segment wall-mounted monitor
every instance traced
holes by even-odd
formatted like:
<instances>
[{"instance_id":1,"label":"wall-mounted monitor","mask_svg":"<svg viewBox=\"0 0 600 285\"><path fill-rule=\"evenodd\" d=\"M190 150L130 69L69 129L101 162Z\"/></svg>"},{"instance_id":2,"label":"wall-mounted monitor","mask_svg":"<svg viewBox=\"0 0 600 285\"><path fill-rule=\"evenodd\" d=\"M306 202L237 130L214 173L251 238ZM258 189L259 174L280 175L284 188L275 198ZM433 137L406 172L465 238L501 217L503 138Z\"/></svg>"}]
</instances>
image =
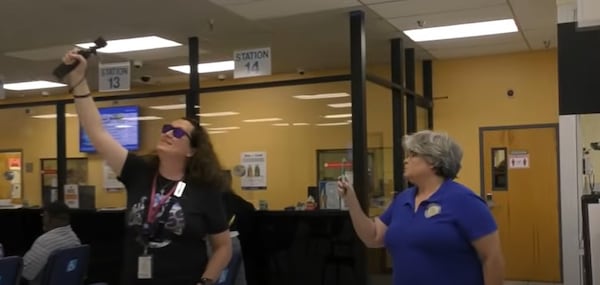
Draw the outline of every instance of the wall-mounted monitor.
<instances>
[{"instance_id":1,"label":"wall-mounted monitor","mask_svg":"<svg viewBox=\"0 0 600 285\"><path fill-rule=\"evenodd\" d=\"M105 128L122 146L131 151L138 151L140 146L139 123L139 106L113 106L111 107L98 108ZM80 126L80 152L89 153L97 152L96 151L85 131Z\"/></svg>"}]
</instances>

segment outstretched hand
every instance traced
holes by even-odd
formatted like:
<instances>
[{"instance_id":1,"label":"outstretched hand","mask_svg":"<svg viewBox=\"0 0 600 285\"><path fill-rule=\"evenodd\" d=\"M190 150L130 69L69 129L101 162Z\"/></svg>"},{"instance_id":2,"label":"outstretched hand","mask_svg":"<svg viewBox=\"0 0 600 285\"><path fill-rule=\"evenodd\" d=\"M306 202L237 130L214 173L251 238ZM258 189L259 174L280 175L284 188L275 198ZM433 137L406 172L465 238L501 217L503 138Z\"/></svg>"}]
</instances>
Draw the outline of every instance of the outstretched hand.
<instances>
[{"instance_id":1,"label":"outstretched hand","mask_svg":"<svg viewBox=\"0 0 600 285\"><path fill-rule=\"evenodd\" d=\"M75 48L66 53L63 57L62 60L64 64L69 65L79 62L76 68L72 70L69 74L66 75L66 83L69 83L70 88L74 88L85 80L85 76L87 67L87 61L82 55L78 54L79 49Z\"/></svg>"},{"instance_id":2,"label":"outstretched hand","mask_svg":"<svg viewBox=\"0 0 600 285\"><path fill-rule=\"evenodd\" d=\"M340 176L338 179L338 191L340 196L344 198L350 192L354 193L354 189L353 187L349 182L346 176Z\"/></svg>"}]
</instances>

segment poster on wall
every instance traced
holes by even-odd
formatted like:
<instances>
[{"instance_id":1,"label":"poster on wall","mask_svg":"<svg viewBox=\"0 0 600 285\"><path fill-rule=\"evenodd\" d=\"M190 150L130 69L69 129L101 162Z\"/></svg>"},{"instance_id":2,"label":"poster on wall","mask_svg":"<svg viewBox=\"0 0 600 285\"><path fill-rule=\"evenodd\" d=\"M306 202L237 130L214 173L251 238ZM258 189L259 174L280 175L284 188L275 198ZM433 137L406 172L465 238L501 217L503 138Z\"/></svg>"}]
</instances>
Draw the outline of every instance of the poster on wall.
<instances>
[{"instance_id":1,"label":"poster on wall","mask_svg":"<svg viewBox=\"0 0 600 285\"><path fill-rule=\"evenodd\" d=\"M242 152L241 155L241 164L245 169L241 176L241 190L266 190L267 188L266 158L266 152Z\"/></svg>"},{"instance_id":2,"label":"poster on wall","mask_svg":"<svg viewBox=\"0 0 600 285\"><path fill-rule=\"evenodd\" d=\"M120 191L124 190L125 186L117 179L117 176L110 166L104 160L103 170L104 168L104 187L106 191L111 192Z\"/></svg>"}]
</instances>

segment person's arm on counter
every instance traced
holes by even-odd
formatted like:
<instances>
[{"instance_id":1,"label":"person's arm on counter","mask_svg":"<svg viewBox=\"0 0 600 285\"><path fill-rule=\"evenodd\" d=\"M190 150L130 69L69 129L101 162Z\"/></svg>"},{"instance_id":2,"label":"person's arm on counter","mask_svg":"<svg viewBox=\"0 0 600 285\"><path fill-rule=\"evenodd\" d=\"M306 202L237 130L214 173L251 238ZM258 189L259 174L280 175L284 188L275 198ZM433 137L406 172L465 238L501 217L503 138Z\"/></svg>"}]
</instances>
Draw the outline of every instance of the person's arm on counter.
<instances>
[{"instance_id":1,"label":"person's arm on counter","mask_svg":"<svg viewBox=\"0 0 600 285\"><path fill-rule=\"evenodd\" d=\"M383 223L379 217L374 218L370 218L363 212L353 187L345 180L338 181L338 191L343 198L348 208L354 229L358 236L368 248L378 248L384 246L384 237L388 227Z\"/></svg>"}]
</instances>

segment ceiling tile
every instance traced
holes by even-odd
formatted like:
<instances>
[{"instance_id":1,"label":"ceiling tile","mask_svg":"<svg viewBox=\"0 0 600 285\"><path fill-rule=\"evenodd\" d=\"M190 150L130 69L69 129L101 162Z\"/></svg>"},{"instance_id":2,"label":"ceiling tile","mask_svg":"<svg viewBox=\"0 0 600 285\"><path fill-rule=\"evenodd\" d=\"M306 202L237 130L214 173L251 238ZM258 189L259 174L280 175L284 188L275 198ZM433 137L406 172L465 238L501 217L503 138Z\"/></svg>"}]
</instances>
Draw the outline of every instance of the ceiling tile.
<instances>
[{"instance_id":1,"label":"ceiling tile","mask_svg":"<svg viewBox=\"0 0 600 285\"><path fill-rule=\"evenodd\" d=\"M546 28L557 24L557 6L555 1L545 0L509 0L510 4L512 7L515 15L515 19L518 25L522 30Z\"/></svg>"},{"instance_id":2,"label":"ceiling tile","mask_svg":"<svg viewBox=\"0 0 600 285\"><path fill-rule=\"evenodd\" d=\"M439 59L448 58L466 57L487 55L507 53L515 52L528 51L528 48L524 42L515 42L506 44L492 45L478 46L468 47L449 49L442 49L430 50L430 53L435 57Z\"/></svg>"},{"instance_id":3,"label":"ceiling tile","mask_svg":"<svg viewBox=\"0 0 600 285\"><path fill-rule=\"evenodd\" d=\"M58 60L69 50L74 47L70 45L64 45L62 46L56 46L45 48L27 50L8 52L5 53L6 56L14 57L16 58L35 61Z\"/></svg>"},{"instance_id":4,"label":"ceiling tile","mask_svg":"<svg viewBox=\"0 0 600 285\"><path fill-rule=\"evenodd\" d=\"M144 61L166 59L180 57L185 57L189 56L189 46L181 46L177 47L163 49L159 49L142 51L126 53L121 55L129 59L141 60ZM199 48L199 55L205 55L209 53L208 51Z\"/></svg>"},{"instance_id":5,"label":"ceiling tile","mask_svg":"<svg viewBox=\"0 0 600 285\"><path fill-rule=\"evenodd\" d=\"M216 0L210 0L211 2L224 7L237 14L248 19L254 20L263 19L278 18L301 14L317 12L357 6L361 6L360 2L356 0L303 0L299 1L295 0Z\"/></svg>"},{"instance_id":6,"label":"ceiling tile","mask_svg":"<svg viewBox=\"0 0 600 285\"><path fill-rule=\"evenodd\" d=\"M498 5L481 8L460 10L456 11L432 14L428 14L416 16L392 18L388 20L390 23L400 30L405 30L419 28L418 21L424 21L424 27L432 27L466 23L512 18L512 13L508 5L502 4L503 5Z\"/></svg>"},{"instance_id":7,"label":"ceiling tile","mask_svg":"<svg viewBox=\"0 0 600 285\"><path fill-rule=\"evenodd\" d=\"M178 47L166 48L131 52L116 54L105 54L99 53L100 58L117 58L143 60L153 60L162 59L185 56L186 57L189 55L188 46L180 46ZM69 45L65 45L63 46L55 46L46 48L9 52L5 53L6 56L27 60L36 61L59 60L66 52L74 47ZM207 51L200 49L198 54L207 54Z\"/></svg>"},{"instance_id":8,"label":"ceiling tile","mask_svg":"<svg viewBox=\"0 0 600 285\"><path fill-rule=\"evenodd\" d=\"M406 0L408 1L391 2L369 5L367 5L381 16L385 18L406 17L427 14L440 13L445 12L458 11L466 9L473 9L496 5L505 4L505 0L454 0L450 1L446 0Z\"/></svg>"},{"instance_id":9,"label":"ceiling tile","mask_svg":"<svg viewBox=\"0 0 600 285\"><path fill-rule=\"evenodd\" d=\"M409 1L407 0L362 0L361 2L366 5L376 4L385 3L396 2Z\"/></svg>"},{"instance_id":10,"label":"ceiling tile","mask_svg":"<svg viewBox=\"0 0 600 285\"><path fill-rule=\"evenodd\" d=\"M534 50L549 48L555 48L557 45L557 35L556 26L553 27L542 29L537 29L527 30L523 31L523 35L524 34L531 48ZM549 46L547 48L545 45L545 41L550 40Z\"/></svg>"},{"instance_id":11,"label":"ceiling tile","mask_svg":"<svg viewBox=\"0 0 600 285\"><path fill-rule=\"evenodd\" d=\"M505 34L488 36L448 40L425 42L418 43L427 50L431 50L464 48L468 48L482 46L501 45L505 44L520 43L525 43L523 36L519 33L512 33L508 34Z\"/></svg>"}]
</instances>

